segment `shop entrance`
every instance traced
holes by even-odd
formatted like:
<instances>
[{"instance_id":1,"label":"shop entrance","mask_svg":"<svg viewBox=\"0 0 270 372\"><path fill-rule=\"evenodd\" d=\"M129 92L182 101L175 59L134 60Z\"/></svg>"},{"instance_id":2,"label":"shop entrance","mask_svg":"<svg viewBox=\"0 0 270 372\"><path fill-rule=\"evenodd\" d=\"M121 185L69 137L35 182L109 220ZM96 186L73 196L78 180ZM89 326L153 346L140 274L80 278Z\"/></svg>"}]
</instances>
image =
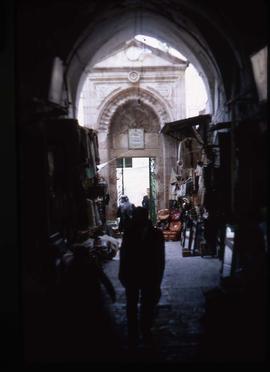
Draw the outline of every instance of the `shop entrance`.
<instances>
[{"instance_id":1,"label":"shop entrance","mask_svg":"<svg viewBox=\"0 0 270 372\"><path fill-rule=\"evenodd\" d=\"M118 205L121 195L127 195L131 203L132 203L136 206L142 206L142 201L144 196L147 195L149 199L149 216L154 224L156 221L156 197L157 193L156 174L155 170L156 166L156 160L152 157L125 157L123 158L118 158L116 167L117 187L117 201Z\"/></svg>"}]
</instances>

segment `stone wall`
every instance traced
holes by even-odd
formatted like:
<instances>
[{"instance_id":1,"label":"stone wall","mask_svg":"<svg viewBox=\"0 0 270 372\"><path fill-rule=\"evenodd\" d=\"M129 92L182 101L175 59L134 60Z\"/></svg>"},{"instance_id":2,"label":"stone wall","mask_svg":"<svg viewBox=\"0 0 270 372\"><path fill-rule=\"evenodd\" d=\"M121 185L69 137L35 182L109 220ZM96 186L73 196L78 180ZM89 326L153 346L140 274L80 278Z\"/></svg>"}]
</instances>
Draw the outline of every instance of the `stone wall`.
<instances>
[{"instance_id":1,"label":"stone wall","mask_svg":"<svg viewBox=\"0 0 270 372\"><path fill-rule=\"evenodd\" d=\"M158 49L147 46L134 39L125 44L122 48L98 63L90 70L84 85L81 96L81 120L83 125L96 129L99 134L99 142L101 163L108 163L101 173L109 183L110 202L108 212L108 218L114 218L117 205L116 174L116 165L113 159L124 156L135 157L154 157L156 161L157 193L157 209L168 207L168 192L171 168L176 162L176 152L174 146L168 146L169 139L159 133L164 123L185 118L185 72L188 62L175 57ZM130 150L128 140L128 130L132 128L140 128L144 130L144 149L138 149Z\"/></svg>"}]
</instances>

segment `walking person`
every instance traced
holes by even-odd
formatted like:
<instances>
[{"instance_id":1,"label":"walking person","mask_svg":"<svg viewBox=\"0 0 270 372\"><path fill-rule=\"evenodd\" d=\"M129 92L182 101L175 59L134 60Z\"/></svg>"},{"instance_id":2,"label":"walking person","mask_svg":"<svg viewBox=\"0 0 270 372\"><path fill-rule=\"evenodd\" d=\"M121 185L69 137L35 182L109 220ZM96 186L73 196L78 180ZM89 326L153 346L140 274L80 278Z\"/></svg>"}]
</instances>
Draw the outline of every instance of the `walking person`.
<instances>
[{"instance_id":1,"label":"walking person","mask_svg":"<svg viewBox=\"0 0 270 372\"><path fill-rule=\"evenodd\" d=\"M162 232L154 227L148 217L148 213L146 209L142 207L136 207L133 214L133 219L124 233L122 244L120 250L120 257L119 280L125 288L127 305L128 335L129 346L132 348L136 347L139 340L139 330L141 331L144 343L148 345L152 338L151 330L153 323L156 305L158 304L161 294L160 288L163 276L165 265L165 244ZM138 319L138 306L140 302L140 319Z\"/></svg>"},{"instance_id":2,"label":"walking person","mask_svg":"<svg viewBox=\"0 0 270 372\"><path fill-rule=\"evenodd\" d=\"M144 195L143 198L142 203L142 207L144 207L148 212L149 214L150 202L148 195Z\"/></svg>"},{"instance_id":3,"label":"walking person","mask_svg":"<svg viewBox=\"0 0 270 372\"><path fill-rule=\"evenodd\" d=\"M120 232L124 232L125 229L128 224L132 218L133 212L135 207L134 204L130 203L129 199L126 195L122 195L120 199L120 203L118 208L117 211L117 217L121 218L120 219L119 224L119 230Z\"/></svg>"}]
</instances>

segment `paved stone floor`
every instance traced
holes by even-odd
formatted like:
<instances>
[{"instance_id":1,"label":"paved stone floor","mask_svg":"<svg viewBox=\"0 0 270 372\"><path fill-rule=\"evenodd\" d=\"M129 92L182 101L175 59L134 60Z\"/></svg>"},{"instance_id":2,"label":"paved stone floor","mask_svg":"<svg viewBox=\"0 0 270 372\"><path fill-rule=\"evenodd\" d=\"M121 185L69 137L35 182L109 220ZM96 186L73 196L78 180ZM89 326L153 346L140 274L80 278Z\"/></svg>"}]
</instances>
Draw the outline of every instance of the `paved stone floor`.
<instances>
[{"instance_id":1,"label":"paved stone floor","mask_svg":"<svg viewBox=\"0 0 270 372\"><path fill-rule=\"evenodd\" d=\"M266 353L263 336L265 327L264 313L257 304L260 297L235 291L220 291L220 272L221 263L219 259L210 257L182 257L182 251L179 242L166 242L166 263L161 296L153 329L154 343L153 347L146 347L141 343L136 351L127 349L127 330L125 294L124 289L118 279L119 255L104 264L104 270L113 282L117 297L114 304L103 287L103 307L92 310L91 295L86 298L84 290L81 297L63 296L62 290L43 295L31 296L26 302L24 324L24 358L27 364L39 363L81 365L105 364L109 367L114 364L119 365L179 364L179 365L224 363L233 362L261 362L265 357ZM85 285L86 294L89 289ZM70 308L69 304L76 304Z\"/></svg>"},{"instance_id":2,"label":"paved stone floor","mask_svg":"<svg viewBox=\"0 0 270 372\"><path fill-rule=\"evenodd\" d=\"M196 361L199 350L201 337L204 331L201 320L205 310L205 298L204 293L218 286L220 277L219 271L221 263L217 258L203 257L198 256L192 257L182 257L182 250L179 242L171 242L166 242L166 264L163 282L162 283L162 295L158 307L157 315L153 331L155 343L155 348L149 353L141 346L136 354L123 354L123 361L161 363L187 363ZM115 287L117 295L117 300L113 305L108 302L115 327L120 338L123 349L124 351L127 340L127 331L125 297L124 289L118 279L119 256L117 255L113 260L106 263L103 268L112 281Z\"/></svg>"}]
</instances>

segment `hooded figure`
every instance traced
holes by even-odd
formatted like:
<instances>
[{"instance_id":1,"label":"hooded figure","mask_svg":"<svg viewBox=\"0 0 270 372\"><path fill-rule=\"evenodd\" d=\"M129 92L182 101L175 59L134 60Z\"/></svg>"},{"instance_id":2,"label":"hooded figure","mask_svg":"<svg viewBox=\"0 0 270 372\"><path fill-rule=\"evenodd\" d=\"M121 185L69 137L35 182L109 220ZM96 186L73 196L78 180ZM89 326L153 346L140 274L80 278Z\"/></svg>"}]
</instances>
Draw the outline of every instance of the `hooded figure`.
<instances>
[{"instance_id":1,"label":"hooded figure","mask_svg":"<svg viewBox=\"0 0 270 372\"><path fill-rule=\"evenodd\" d=\"M128 197L124 195L120 197L120 204L117 211L117 217L120 217L119 228L119 229L122 233L127 226L132 218L133 212L135 207L134 204L130 203Z\"/></svg>"}]
</instances>

